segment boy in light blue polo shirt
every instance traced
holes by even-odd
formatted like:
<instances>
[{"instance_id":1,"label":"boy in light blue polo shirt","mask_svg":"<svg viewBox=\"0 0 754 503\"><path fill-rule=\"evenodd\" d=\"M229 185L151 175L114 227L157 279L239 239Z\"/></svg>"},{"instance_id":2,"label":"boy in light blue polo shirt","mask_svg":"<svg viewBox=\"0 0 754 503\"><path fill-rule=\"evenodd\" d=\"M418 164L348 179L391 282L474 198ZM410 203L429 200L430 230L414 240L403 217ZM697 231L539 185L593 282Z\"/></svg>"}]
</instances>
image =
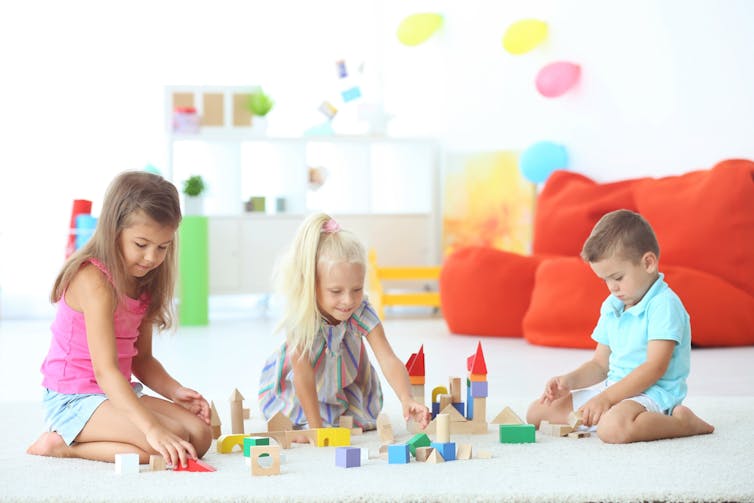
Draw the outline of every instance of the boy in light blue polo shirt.
<instances>
[{"instance_id":1,"label":"boy in light blue polo shirt","mask_svg":"<svg viewBox=\"0 0 754 503\"><path fill-rule=\"evenodd\" d=\"M599 320L592 334L597 346L592 359L571 372L551 378L546 384L544 394L528 408L527 421L538 426L543 419L553 423L566 423L570 412L574 410L580 413L584 426L595 428L600 439L609 443L629 443L712 433L715 429L681 404L686 395L686 379L689 373L691 340L689 317L680 299L668 286L659 270L659 246L652 228L642 216L629 210L618 210L604 215L595 226L583 247L581 255L598 277L606 281L610 294L601 307Z\"/></svg>"}]
</instances>

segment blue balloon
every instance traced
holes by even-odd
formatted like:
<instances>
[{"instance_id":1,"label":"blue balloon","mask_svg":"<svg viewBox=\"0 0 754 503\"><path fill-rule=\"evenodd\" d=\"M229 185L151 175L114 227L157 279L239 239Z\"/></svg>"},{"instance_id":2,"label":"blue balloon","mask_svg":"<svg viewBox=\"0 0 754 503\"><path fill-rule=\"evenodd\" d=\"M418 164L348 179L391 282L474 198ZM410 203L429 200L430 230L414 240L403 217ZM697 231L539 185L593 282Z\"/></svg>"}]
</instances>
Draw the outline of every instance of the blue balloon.
<instances>
[{"instance_id":1,"label":"blue balloon","mask_svg":"<svg viewBox=\"0 0 754 503\"><path fill-rule=\"evenodd\" d=\"M519 165L523 176L530 181L536 183L544 182L555 169L566 169L568 166L568 155L564 146L548 141L542 141L534 144L525 149L520 158Z\"/></svg>"}]
</instances>

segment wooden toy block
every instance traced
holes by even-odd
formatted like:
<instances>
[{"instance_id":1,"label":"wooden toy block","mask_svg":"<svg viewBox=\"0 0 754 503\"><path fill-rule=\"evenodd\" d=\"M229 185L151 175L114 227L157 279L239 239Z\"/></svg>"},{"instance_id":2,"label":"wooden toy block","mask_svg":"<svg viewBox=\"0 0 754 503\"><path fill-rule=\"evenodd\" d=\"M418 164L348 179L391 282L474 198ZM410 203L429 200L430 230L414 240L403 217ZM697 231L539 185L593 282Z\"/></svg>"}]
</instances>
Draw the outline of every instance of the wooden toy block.
<instances>
[{"instance_id":1,"label":"wooden toy block","mask_svg":"<svg viewBox=\"0 0 754 503\"><path fill-rule=\"evenodd\" d=\"M590 437L591 433L587 431L573 431L569 433L568 432L567 437L577 439Z\"/></svg>"},{"instance_id":2,"label":"wooden toy block","mask_svg":"<svg viewBox=\"0 0 754 503\"><path fill-rule=\"evenodd\" d=\"M442 455L437 451L438 450L433 448L426 460L425 462L428 463L435 464L442 463L445 461Z\"/></svg>"},{"instance_id":3,"label":"wooden toy block","mask_svg":"<svg viewBox=\"0 0 754 503\"><path fill-rule=\"evenodd\" d=\"M241 434L228 434L226 435L221 435L216 441L216 449L218 453L224 454L231 453L235 446L239 446L243 451L243 444L245 435Z\"/></svg>"},{"instance_id":4,"label":"wooden toy block","mask_svg":"<svg viewBox=\"0 0 754 503\"><path fill-rule=\"evenodd\" d=\"M293 424L291 420L285 415L281 412L278 412L271 418L267 421L267 428L269 432L273 432L293 430Z\"/></svg>"},{"instance_id":5,"label":"wooden toy block","mask_svg":"<svg viewBox=\"0 0 754 503\"><path fill-rule=\"evenodd\" d=\"M350 429L338 427L329 427L327 428L319 428L315 429L316 433L316 445L319 447L351 446L350 433Z\"/></svg>"},{"instance_id":6,"label":"wooden toy block","mask_svg":"<svg viewBox=\"0 0 754 503\"><path fill-rule=\"evenodd\" d=\"M524 424L524 422L510 407L506 406L491 422L493 424Z\"/></svg>"},{"instance_id":7,"label":"wooden toy block","mask_svg":"<svg viewBox=\"0 0 754 503\"><path fill-rule=\"evenodd\" d=\"M369 459L369 449L365 447L364 448L360 448L360 461L361 465L368 463Z\"/></svg>"},{"instance_id":8,"label":"wooden toy block","mask_svg":"<svg viewBox=\"0 0 754 503\"><path fill-rule=\"evenodd\" d=\"M464 417L465 411L465 403L463 402L453 402L451 405L458 411L462 418L463 416L465 421L466 418Z\"/></svg>"},{"instance_id":9,"label":"wooden toy block","mask_svg":"<svg viewBox=\"0 0 754 503\"><path fill-rule=\"evenodd\" d=\"M432 442L431 445L442 457L446 461L452 461L456 459L456 446L455 442Z\"/></svg>"},{"instance_id":10,"label":"wooden toy block","mask_svg":"<svg viewBox=\"0 0 754 503\"><path fill-rule=\"evenodd\" d=\"M476 398L486 398L488 395L488 381L471 381L470 384L471 384L470 388L471 397Z\"/></svg>"},{"instance_id":11,"label":"wooden toy block","mask_svg":"<svg viewBox=\"0 0 754 503\"><path fill-rule=\"evenodd\" d=\"M419 447L425 447L430 446L430 440L426 433L417 433L408 441L409 449L412 456L416 457L416 449Z\"/></svg>"},{"instance_id":12,"label":"wooden toy block","mask_svg":"<svg viewBox=\"0 0 754 503\"><path fill-rule=\"evenodd\" d=\"M242 405L244 398L238 390L239 389L234 389L229 399L230 403L231 417L231 433L236 434L244 434L243 408Z\"/></svg>"},{"instance_id":13,"label":"wooden toy block","mask_svg":"<svg viewBox=\"0 0 754 503\"><path fill-rule=\"evenodd\" d=\"M149 461L150 471L162 471L166 470L166 464L165 460L162 455L150 455Z\"/></svg>"},{"instance_id":14,"label":"wooden toy block","mask_svg":"<svg viewBox=\"0 0 754 503\"><path fill-rule=\"evenodd\" d=\"M438 395L439 408L440 412L443 412L445 408L452 404L452 396L453 395L445 393L447 394L442 394Z\"/></svg>"},{"instance_id":15,"label":"wooden toy block","mask_svg":"<svg viewBox=\"0 0 754 503\"><path fill-rule=\"evenodd\" d=\"M266 445L270 445L270 437L254 436L248 436L243 439L243 453L246 458L250 456L251 447L255 446Z\"/></svg>"},{"instance_id":16,"label":"wooden toy block","mask_svg":"<svg viewBox=\"0 0 754 503\"><path fill-rule=\"evenodd\" d=\"M356 447L337 447L336 452L335 465L341 467L346 468L357 467L361 466L361 449Z\"/></svg>"},{"instance_id":17,"label":"wooden toy block","mask_svg":"<svg viewBox=\"0 0 754 503\"><path fill-rule=\"evenodd\" d=\"M466 407L466 412L464 415L467 420L472 420L474 416L474 399L471 395L471 381L467 379L467 386L466 395L468 399L468 403Z\"/></svg>"},{"instance_id":18,"label":"wooden toy block","mask_svg":"<svg viewBox=\"0 0 754 503\"><path fill-rule=\"evenodd\" d=\"M435 419L436 427L436 433L437 441L443 443L450 441L450 418L449 414L442 413L437 415Z\"/></svg>"},{"instance_id":19,"label":"wooden toy block","mask_svg":"<svg viewBox=\"0 0 754 503\"><path fill-rule=\"evenodd\" d=\"M535 443L535 428L533 424L499 424L499 443Z\"/></svg>"},{"instance_id":20,"label":"wooden toy block","mask_svg":"<svg viewBox=\"0 0 754 503\"><path fill-rule=\"evenodd\" d=\"M461 377L450 377L449 380L449 386L451 398L452 403L457 403L461 402Z\"/></svg>"},{"instance_id":21,"label":"wooden toy block","mask_svg":"<svg viewBox=\"0 0 754 503\"><path fill-rule=\"evenodd\" d=\"M410 377L417 376L425 377L425 361L424 356L423 345L421 345L419 351L416 353L412 353L409 359L406 363L406 367Z\"/></svg>"},{"instance_id":22,"label":"wooden toy block","mask_svg":"<svg viewBox=\"0 0 754 503\"><path fill-rule=\"evenodd\" d=\"M135 453L120 453L115 455L115 473L121 475L125 475L138 474L140 471L139 454Z\"/></svg>"},{"instance_id":23,"label":"wooden toy block","mask_svg":"<svg viewBox=\"0 0 754 503\"><path fill-rule=\"evenodd\" d=\"M456 459L461 460L468 460L472 458L472 446L469 444L458 444L457 449L456 455Z\"/></svg>"},{"instance_id":24,"label":"wooden toy block","mask_svg":"<svg viewBox=\"0 0 754 503\"><path fill-rule=\"evenodd\" d=\"M207 463L201 460L196 460L189 458L187 461L187 466L185 467L181 466L179 463L173 467L173 471L203 472L213 472L217 470Z\"/></svg>"},{"instance_id":25,"label":"wooden toy block","mask_svg":"<svg viewBox=\"0 0 754 503\"><path fill-rule=\"evenodd\" d=\"M318 436L317 429L308 429L306 430L289 430L284 433L286 437L286 441L289 443L293 443L293 441L296 437L305 436L311 446L317 446L317 442Z\"/></svg>"},{"instance_id":26,"label":"wooden toy block","mask_svg":"<svg viewBox=\"0 0 754 503\"><path fill-rule=\"evenodd\" d=\"M425 376L409 376L409 380L411 385L424 385L426 381L426 380Z\"/></svg>"},{"instance_id":27,"label":"wooden toy block","mask_svg":"<svg viewBox=\"0 0 754 503\"><path fill-rule=\"evenodd\" d=\"M250 419L250 409L248 408L244 408L242 409L243 413L243 419Z\"/></svg>"},{"instance_id":28,"label":"wooden toy block","mask_svg":"<svg viewBox=\"0 0 754 503\"><path fill-rule=\"evenodd\" d=\"M447 414L451 422L467 422L466 418L459 412L457 408L454 404L450 404L443 409L441 409L440 414Z\"/></svg>"},{"instance_id":29,"label":"wooden toy block","mask_svg":"<svg viewBox=\"0 0 754 503\"><path fill-rule=\"evenodd\" d=\"M467 358L467 369L471 374L482 375L486 375L487 373L486 363L484 357L481 345L481 341L479 341L475 354Z\"/></svg>"},{"instance_id":30,"label":"wooden toy block","mask_svg":"<svg viewBox=\"0 0 754 503\"><path fill-rule=\"evenodd\" d=\"M479 451L476 451L476 458L481 459L488 459L492 458L492 452L487 450L483 450Z\"/></svg>"},{"instance_id":31,"label":"wooden toy block","mask_svg":"<svg viewBox=\"0 0 754 503\"><path fill-rule=\"evenodd\" d=\"M388 446L388 464L405 464L409 463L410 459L410 452L408 444L392 444Z\"/></svg>"},{"instance_id":32,"label":"wooden toy block","mask_svg":"<svg viewBox=\"0 0 754 503\"><path fill-rule=\"evenodd\" d=\"M555 436L562 437L567 435L571 433L573 429L570 425L566 424L550 424L550 430L552 435Z\"/></svg>"},{"instance_id":33,"label":"wooden toy block","mask_svg":"<svg viewBox=\"0 0 754 503\"><path fill-rule=\"evenodd\" d=\"M221 423L219 415L214 404L214 402L210 402L210 423L212 434L213 439L217 439L221 434Z\"/></svg>"},{"instance_id":34,"label":"wooden toy block","mask_svg":"<svg viewBox=\"0 0 754 503\"><path fill-rule=\"evenodd\" d=\"M353 429L353 416L341 415L339 418L338 423L339 427L351 429Z\"/></svg>"},{"instance_id":35,"label":"wooden toy block","mask_svg":"<svg viewBox=\"0 0 754 503\"><path fill-rule=\"evenodd\" d=\"M583 424L582 418L580 413L576 411L571 411L569 414L568 419L568 423L574 430L576 429Z\"/></svg>"},{"instance_id":36,"label":"wooden toy block","mask_svg":"<svg viewBox=\"0 0 754 503\"><path fill-rule=\"evenodd\" d=\"M363 435L363 429L360 427L355 427L350 429L351 433L351 436Z\"/></svg>"},{"instance_id":37,"label":"wooden toy block","mask_svg":"<svg viewBox=\"0 0 754 503\"><path fill-rule=\"evenodd\" d=\"M487 381L487 377L486 374L472 374L474 373L470 374L469 375L468 379L472 382L478 382Z\"/></svg>"},{"instance_id":38,"label":"wooden toy block","mask_svg":"<svg viewBox=\"0 0 754 503\"><path fill-rule=\"evenodd\" d=\"M433 389L431 395L431 402L438 402L438 395L444 394L448 394L448 390L444 387L442 386L438 386Z\"/></svg>"},{"instance_id":39,"label":"wooden toy block","mask_svg":"<svg viewBox=\"0 0 754 503\"><path fill-rule=\"evenodd\" d=\"M378 455L380 458L387 459L388 455L388 449L390 444L383 444L379 447L378 451Z\"/></svg>"},{"instance_id":40,"label":"wooden toy block","mask_svg":"<svg viewBox=\"0 0 754 503\"><path fill-rule=\"evenodd\" d=\"M435 419L436 415L440 412L439 406L440 406L439 402L432 402L431 405L431 417Z\"/></svg>"},{"instance_id":41,"label":"wooden toy block","mask_svg":"<svg viewBox=\"0 0 754 503\"><path fill-rule=\"evenodd\" d=\"M384 413L380 413L377 419L376 424L379 436L382 443L392 443L395 439L392 426L388 415Z\"/></svg>"},{"instance_id":42,"label":"wooden toy block","mask_svg":"<svg viewBox=\"0 0 754 503\"><path fill-rule=\"evenodd\" d=\"M412 383L411 388L412 397L419 403L424 404L425 402L425 387L423 383L418 385Z\"/></svg>"},{"instance_id":43,"label":"wooden toy block","mask_svg":"<svg viewBox=\"0 0 754 503\"><path fill-rule=\"evenodd\" d=\"M282 449L290 449L291 443L285 431L269 431L265 432L261 432L251 433L246 436L267 437L275 440Z\"/></svg>"},{"instance_id":44,"label":"wooden toy block","mask_svg":"<svg viewBox=\"0 0 754 503\"><path fill-rule=\"evenodd\" d=\"M416 461L421 462L425 462L431 453L435 449L430 446L424 446L422 447L417 447L415 457Z\"/></svg>"},{"instance_id":45,"label":"wooden toy block","mask_svg":"<svg viewBox=\"0 0 754 503\"><path fill-rule=\"evenodd\" d=\"M486 398L473 398L473 400L469 402L470 407L469 407L472 411L472 420L479 422L486 422Z\"/></svg>"},{"instance_id":46,"label":"wooden toy block","mask_svg":"<svg viewBox=\"0 0 754 503\"><path fill-rule=\"evenodd\" d=\"M280 474L280 463L281 454L279 446L271 446L255 446L251 448L250 456L251 464L251 476L267 476Z\"/></svg>"}]
</instances>

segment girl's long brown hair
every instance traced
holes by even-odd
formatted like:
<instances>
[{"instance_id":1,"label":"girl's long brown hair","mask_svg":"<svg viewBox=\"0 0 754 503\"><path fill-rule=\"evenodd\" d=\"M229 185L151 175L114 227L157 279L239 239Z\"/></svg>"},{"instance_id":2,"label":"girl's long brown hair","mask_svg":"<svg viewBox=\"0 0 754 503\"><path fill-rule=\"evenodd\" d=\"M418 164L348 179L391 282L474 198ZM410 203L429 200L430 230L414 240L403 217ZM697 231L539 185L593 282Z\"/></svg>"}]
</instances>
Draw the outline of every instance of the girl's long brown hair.
<instances>
[{"instance_id":1,"label":"girl's long brown hair","mask_svg":"<svg viewBox=\"0 0 754 503\"><path fill-rule=\"evenodd\" d=\"M112 278L111 286L114 299L119 301L125 297L128 278L120 245L121 232L130 226L134 213L140 211L160 225L177 229L182 219L178 193L176 187L159 175L146 172L129 171L120 174L112 181L106 193L96 228L90 240L67 260L55 281L50 298L53 303L58 302L83 264L93 258L105 265ZM163 263L138 280L136 296L147 294L151 299L145 316L161 329L171 328L174 317L172 304L176 271L176 255L177 243L175 239L168 249Z\"/></svg>"}]
</instances>

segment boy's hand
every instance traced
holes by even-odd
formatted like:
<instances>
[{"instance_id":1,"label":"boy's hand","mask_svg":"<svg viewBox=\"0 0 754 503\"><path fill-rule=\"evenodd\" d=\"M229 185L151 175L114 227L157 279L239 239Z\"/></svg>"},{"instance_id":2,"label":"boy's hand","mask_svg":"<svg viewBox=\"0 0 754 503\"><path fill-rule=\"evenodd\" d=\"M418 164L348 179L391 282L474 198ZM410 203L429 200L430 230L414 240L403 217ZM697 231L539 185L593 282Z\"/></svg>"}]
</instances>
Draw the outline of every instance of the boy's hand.
<instances>
[{"instance_id":1,"label":"boy's hand","mask_svg":"<svg viewBox=\"0 0 754 503\"><path fill-rule=\"evenodd\" d=\"M402 401L403 415L405 420L408 421L409 417L419 424L422 429L426 428L430 420L430 413L428 408L424 405L419 403L412 399Z\"/></svg>"},{"instance_id":2,"label":"boy's hand","mask_svg":"<svg viewBox=\"0 0 754 503\"><path fill-rule=\"evenodd\" d=\"M175 390L172 399L173 402L180 405L195 414L207 424L210 425L210 408L208 403L204 397L201 394L194 390L181 386Z\"/></svg>"},{"instance_id":3,"label":"boy's hand","mask_svg":"<svg viewBox=\"0 0 754 503\"><path fill-rule=\"evenodd\" d=\"M612 407L612 405L602 392L588 401L579 411L581 415L583 424L586 426L592 426L598 424L603 414Z\"/></svg>"},{"instance_id":4,"label":"boy's hand","mask_svg":"<svg viewBox=\"0 0 754 503\"><path fill-rule=\"evenodd\" d=\"M570 387L565 382L564 376L559 376L549 379L546 384L544 392L540 398L539 402L548 405L554 401L566 395L570 392Z\"/></svg>"}]
</instances>

